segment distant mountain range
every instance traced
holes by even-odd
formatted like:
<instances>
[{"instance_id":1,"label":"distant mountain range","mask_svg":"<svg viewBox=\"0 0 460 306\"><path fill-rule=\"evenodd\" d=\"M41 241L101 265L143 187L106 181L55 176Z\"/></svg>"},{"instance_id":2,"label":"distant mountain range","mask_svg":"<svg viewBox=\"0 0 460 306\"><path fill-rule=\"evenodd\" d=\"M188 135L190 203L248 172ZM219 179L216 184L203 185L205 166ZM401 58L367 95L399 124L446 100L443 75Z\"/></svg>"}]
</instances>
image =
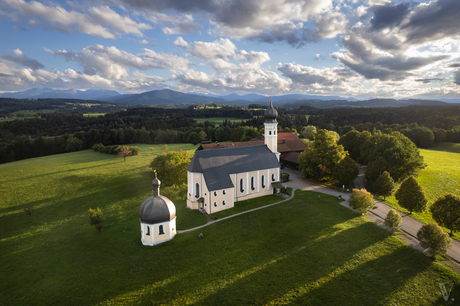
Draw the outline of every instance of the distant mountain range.
<instances>
[{"instance_id":1,"label":"distant mountain range","mask_svg":"<svg viewBox=\"0 0 460 306\"><path fill-rule=\"evenodd\" d=\"M268 105L270 100L269 96L254 94L241 95L234 93L226 95L207 95L191 93L183 93L167 89L150 91L138 94L121 94L115 91L107 90L56 90L49 88L34 88L23 92L7 93L1 93L0 97L7 98L26 99L55 98L93 100L98 100L116 104L143 105L170 105L207 104L215 103L221 105L235 105L246 106L250 104L256 103L264 105ZM460 99L439 99L435 100L419 99L379 99L359 100L350 97L346 98L338 96L327 96L292 94L276 96L271 97L273 102L276 106L281 106L292 108L303 106L309 106L317 108L360 107L401 107L411 105L445 105L448 103L460 103Z\"/></svg>"}]
</instances>

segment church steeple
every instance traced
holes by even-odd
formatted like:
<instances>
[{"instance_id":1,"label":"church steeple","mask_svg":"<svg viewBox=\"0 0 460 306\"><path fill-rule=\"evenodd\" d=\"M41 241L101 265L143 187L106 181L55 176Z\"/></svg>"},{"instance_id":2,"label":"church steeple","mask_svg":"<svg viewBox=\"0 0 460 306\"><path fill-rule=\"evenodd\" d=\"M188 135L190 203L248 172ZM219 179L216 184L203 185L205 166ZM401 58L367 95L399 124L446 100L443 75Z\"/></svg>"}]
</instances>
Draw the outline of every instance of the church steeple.
<instances>
[{"instance_id":1,"label":"church steeple","mask_svg":"<svg viewBox=\"0 0 460 306\"><path fill-rule=\"evenodd\" d=\"M278 113L274 107L273 108L272 101L272 96L270 96L270 106L265 110L264 115L264 116L266 120L265 122L277 122L276 118L277 118Z\"/></svg>"},{"instance_id":2,"label":"church steeple","mask_svg":"<svg viewBox=\"0 0 460 306\"><path fill-rule=\"evenodd\" d=\"M265 110L264 115L265 119L264 126L264 142L271 151L276 154L279 160L280 153L277 152L277 120L276 120L278 113L272 104L272 96L270 96L270 106Z\"/></svg>"}]
</instances>

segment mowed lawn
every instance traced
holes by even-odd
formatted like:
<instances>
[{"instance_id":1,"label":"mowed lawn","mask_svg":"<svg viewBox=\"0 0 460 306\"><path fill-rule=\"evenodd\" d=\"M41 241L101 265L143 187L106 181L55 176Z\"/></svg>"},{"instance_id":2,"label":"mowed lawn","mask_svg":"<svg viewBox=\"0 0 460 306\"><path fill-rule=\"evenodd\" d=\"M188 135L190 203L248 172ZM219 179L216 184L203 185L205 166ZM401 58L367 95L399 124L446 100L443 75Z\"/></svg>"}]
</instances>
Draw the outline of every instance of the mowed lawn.
<instances>
[{"instance_id":1,"label":"mowed lawn","mask_svg":"<svg viewBox=\"0 0 460 306\"><path fill-rule=\"evenodd\" d=\"M297 191L294 200L216 223L199 230L177 235L172 241L153 247L141 245L138 210L143 200L151 195L149 164L154 155L161 152L159 146L139 145L142 155L127 158L126 162L114 156L96 153L89 150L26 160L0 165L1 192L0 213L0 260L2 269L0 281L0 302L5 305L55 304L64 305L162 304L171 305L198 304L212 305L283 304L294 303L304 305L453 305L444 301L438 283L454 284L450 298L460 300L460 276L408 246L364 218L341 206L336 198L307 191ZM101 207L106 218L101 235L88 224L87 209ZM187 218L189 223L202 223L205 216L195 211L186 211L184 203L176 202L178 226ZM29 203L36 208L31 222L23 211L23 205ZM169 145L169 149L195 149L190 145ZM205 238L196 238L202 232Z\"/></svg>"},{"instance_id":2,"label":"mowed lawn","mask_svg":"<svg viewBox=\"0 0 460 306\"><path fill-rule=\"evenodd\" d=\"M434 146L435 149L445 150L443 151L420 149L421 154L424 158L424 162L428 165L425 169L421 170L417 179L424 189L429 200L429 205L431 205L440 197L448 193L451 193L460 196L460 154L455 152L460 149L459 144L453 143L439 143ZM431 215L431 212L428 210L422 213L413 213L412 216L422 222L427 223L434 222ZM394 196L387 198L385 203L403 212L407 213L409 212L400 206ZM455 237L460 240L460 234L457 233Z\"/></svg>"}]
</instances>

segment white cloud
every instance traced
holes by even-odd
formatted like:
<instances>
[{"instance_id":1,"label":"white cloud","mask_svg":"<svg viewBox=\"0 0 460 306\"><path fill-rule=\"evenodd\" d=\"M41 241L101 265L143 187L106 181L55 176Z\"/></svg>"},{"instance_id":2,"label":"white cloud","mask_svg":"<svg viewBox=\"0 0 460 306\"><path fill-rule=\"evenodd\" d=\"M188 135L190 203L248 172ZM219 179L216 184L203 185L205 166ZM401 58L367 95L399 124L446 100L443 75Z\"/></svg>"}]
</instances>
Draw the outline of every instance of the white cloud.
<instances>
[{"instance_id":1,"label":"white cloud","mask_svg":"<svg viewBox=\"0 0 460 306\"><path fill-rule=\"evenodd\" d=\"M181 47L187 47L188 45L188 44L182 37L178 37L173 43L175 45Z\"/></svg>"},{"instance_id":2,"label":"white cloud","mask_svg":"<svg viewBox=\"0 0 460 306\"><path fill-rule=\"evenodd\" d=\"M38 26L49 27L62 32L69 33L73 33L75 28L80 32L91 35L100 36L104 38L114 38L122 34L133 34L139 36L143 36L142 31L152 27L144 23L137 23L127 16L121 16L110 8L106 6L96 7L92 7L86 12L79 12L75 10L68 11L58 4L52 4L46 5L37 1L26 2L22 0L3 0L7 5L10 14L14 19L19 20L19 17L28 21L29 25Z\"/></svg>"},{"instance_id":3,"label":"white cloud","mask_svg":"<svg viewBox=\"0 0 460 306\"><path fill-rule=\"evenodd\" d=\"M45 50L57 56L61 56L68 61L76 62L82 67L85 74L91 75L100 74L106 78L113 79L118 79L129 76L129 72L131 68L142 70L161 69L172 71L176 70L185 69L193 63L184 58L173 55L165 54L161 54L149 49L144 48L144 53L136 55L120 50L113 46L109 47L105 47L101 45L95 46L88 46L77 52L69 52L65 50L61 50L54 52L48 49Z\"/></svg>"}]
</instances>

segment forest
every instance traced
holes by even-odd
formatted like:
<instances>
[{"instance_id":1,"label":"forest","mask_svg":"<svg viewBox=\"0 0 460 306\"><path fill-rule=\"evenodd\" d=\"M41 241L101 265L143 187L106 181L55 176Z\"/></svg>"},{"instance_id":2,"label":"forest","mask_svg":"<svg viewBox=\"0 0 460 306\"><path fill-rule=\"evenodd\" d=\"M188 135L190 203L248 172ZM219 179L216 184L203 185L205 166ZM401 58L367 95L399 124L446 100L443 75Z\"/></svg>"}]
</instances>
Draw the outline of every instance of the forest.
<instances>
[{"instance_id":1,"label":"forest","mask_svg":"<svg viewBox=\"0 0 460 306\"><path fill-rule=\"evenodd\" d=\"M34 157L75 151L90 148L95 144L114 145L136 143L198 143L205 140L216 141L247 141L263 133L263 110L260 105L252 105L255 109L227 106L212 108L198 108L194 104L185 108L171 109L152 107L138 107L108 112L104 116L86 117L79 111L66 112L42 113L40 117L4 122L0 122L0 163ZM320 129L335 131L341 136L352 130L373 132L378 131L388 134L397 131L411 139L418 147L429 148L434 142L460 142L460 106L454 105L446 106L423 106L364 108L344 108L320 109L309 106L302 106L298 108L286 108L278 107L278 127L280 131L300 132L305 126L312 125ZM31 102L26 100L0 99L4 107L27 109ZM192 118L212 118L214 117L248 119L241 122L231 122L226 120L220 125L209 122L199 123ZM59 99L42 99L38 105L45 108L65 102Z\"/></svg>"}]
</instances>

